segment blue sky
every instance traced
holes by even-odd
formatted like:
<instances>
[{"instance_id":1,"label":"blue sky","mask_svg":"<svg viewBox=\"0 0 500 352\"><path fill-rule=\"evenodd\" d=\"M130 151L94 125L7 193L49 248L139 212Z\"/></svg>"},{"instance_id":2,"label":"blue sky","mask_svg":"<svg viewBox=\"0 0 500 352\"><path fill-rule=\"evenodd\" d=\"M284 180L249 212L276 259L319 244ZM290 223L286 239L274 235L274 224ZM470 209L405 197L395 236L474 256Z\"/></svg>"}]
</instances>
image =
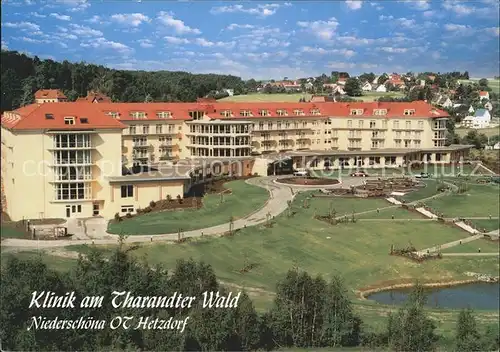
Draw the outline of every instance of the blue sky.
<instances>
[{"instance_id":1,"label":"blue sky","mask_svg":"<svg viewBox=\"0 0 500 352\"><path fill-rule=\"evenodd\" d=\"M472 77L491 77L499 74L499 9L497 0L459 1L302 1L248 2L176 1L105 1L65 0L40 1L26 0L2 0L2 47L56 60L85 61L120 69L169 70L182 70L199 73L226 73L248 78L265 79L296 78L317 75L334 71L347 71L353 74L372 72L469 71Z\"/></svg>"}]
</instances>

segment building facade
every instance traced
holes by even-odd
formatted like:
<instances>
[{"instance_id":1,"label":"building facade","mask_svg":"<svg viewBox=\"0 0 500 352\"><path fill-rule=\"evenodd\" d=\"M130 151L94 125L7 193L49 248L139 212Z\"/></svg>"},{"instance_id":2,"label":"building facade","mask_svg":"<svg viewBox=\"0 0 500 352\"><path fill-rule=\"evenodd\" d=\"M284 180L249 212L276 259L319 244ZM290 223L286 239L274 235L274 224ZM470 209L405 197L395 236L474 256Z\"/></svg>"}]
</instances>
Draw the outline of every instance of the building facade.
<instances>
[{"instance_id":1,"label":"building facade","mask_svg":"<svg viewBox=\"0 0 500 352\"><path fill-rule=\"evenodd\" d=\"M292 158L294 167L322 168L403 166L411 161L450 163L465 155L467 147L445 147L447 113L424 102L400 103L373 102L369 103L228 103L204 101L193 103L107 103L92 104L88 102L34 104L2 114L2 207L13 219L105 216L109 218L148 206L151 201L184 196L193 184L216 173L267 174L269 163L279 155Z\"/></svg>"}]
</instances>

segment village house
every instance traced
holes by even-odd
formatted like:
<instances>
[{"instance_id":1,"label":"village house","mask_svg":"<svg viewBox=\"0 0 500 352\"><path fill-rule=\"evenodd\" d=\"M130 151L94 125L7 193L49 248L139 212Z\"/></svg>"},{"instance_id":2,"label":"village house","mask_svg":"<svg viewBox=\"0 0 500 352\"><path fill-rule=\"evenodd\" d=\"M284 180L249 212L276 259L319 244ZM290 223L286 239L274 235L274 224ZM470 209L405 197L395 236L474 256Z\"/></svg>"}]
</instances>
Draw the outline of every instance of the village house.
<instances>
[{"instance_id":1,"label":"village house","mask_svg":"<svg viewBox=\"0 0 500 352\"><path fill-rule=\"evenodd\" d=\"M67 101L67 97L58 89L41 89L36 92L35 93L35 102L38 103L61 102L63 102Z\"/></svg>"},{"instance_id":2,"label":"village house","mask_svg":"<svg viewBox=\"0 0 500 352\"><path fill-rule=\"evenodd\" d=\"M489 100L490 98L489 96L489 92L485 91L480 91L479 94L480 100Z\"/></svg>"},{"instance_id":3,"label":"village house","mask_svg":"<svg viewBox=\"0 0 500 352\"><path fill-rule=\"evenodd\" d=\"M484 109L479 109L475 112L474 116L466 116L462 122L462 125L467 128L479 129L488 127L491 121L491 116L488 110Z\"/></svg>"},{"instance_id":4,"label":"village house","mask_svg":"<svg viewBox=\"0 0 500 352\"><path fill-rule=\"evenodd\" d=\"M373 85L368 82L365 82L363 86L362 85L362 90L365 91L372 91L373 87L371 86Z\"/></svg>"}]
</instances>

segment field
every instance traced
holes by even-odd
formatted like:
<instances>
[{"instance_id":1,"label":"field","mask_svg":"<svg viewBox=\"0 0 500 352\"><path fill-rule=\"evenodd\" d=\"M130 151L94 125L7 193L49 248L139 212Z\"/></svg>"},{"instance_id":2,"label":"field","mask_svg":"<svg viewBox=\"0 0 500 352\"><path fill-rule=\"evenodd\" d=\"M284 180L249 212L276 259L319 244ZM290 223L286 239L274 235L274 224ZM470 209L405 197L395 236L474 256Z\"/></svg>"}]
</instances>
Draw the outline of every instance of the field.
<instances>
[{"instance_id":1,"label":"field","mask_svg":"<svg viewBox=\"0 0 500 352\"><path fill-rule=\"evenodd\" d=\"M500 135L500 127L496 126L498 127L493 127L478 129L457 128L455 131L460 137L464 137L466 135L471 131L475 131L480 134L484 134L488 137L492 137L495 136Z\"/></svg>"},{"instance_id":2,"label":"field","mask_svg":"<svg viewBox=\"0 0 500 352\"><path fill-rule=\"evenodd\" d=\"M498 94L499 94L500 90L500 80L491 79L487 79L488 81L488 85L492 90ZM463 84L472 83L479 83L477 82L481 79L472 79L468 80L459 80L459 82Z\"/></svg>"},{"instance_id":3,"label":"field","mask_svg":"<svg viewBox=\"0 0 500 352\"><path fill-rule=\"evenodd\" d=\"M224 102L299 102L300 98L305 98L307 102L310 100L312 95L310 94L295 93L291 94L281 93L283 94L276 94L254 93L255 94L241 95L233 96L220 99L219 101ZM365 102L373 101L381 97L401 97L405 96L402 93L398 92L378 93L380 92L364 92L362 97L352 97L353 99L367 101Z\"/></svg>"},{"instance_id":4,"label":"field","mask_svg":"<svg viewBox=\"0 0 500 352\"><path fill-rule=\"evenodd\" d=\"M214 226L228 222L231 215L235 220L250 214L264 205L269 196L268 191L260 187L250 185L241 180L226 183L224 188L231 189L232 193L223 195L221 204L221 196L217 194L206 194L203 200L203 207L200 209L192 209L173 211L166 211L150 213L136 216L130 219L125 219L120 222L111 222L108 229L109 233L131 235L148 235L174 233L180 230L187 231Z\"/></svg>"}]
</instances>

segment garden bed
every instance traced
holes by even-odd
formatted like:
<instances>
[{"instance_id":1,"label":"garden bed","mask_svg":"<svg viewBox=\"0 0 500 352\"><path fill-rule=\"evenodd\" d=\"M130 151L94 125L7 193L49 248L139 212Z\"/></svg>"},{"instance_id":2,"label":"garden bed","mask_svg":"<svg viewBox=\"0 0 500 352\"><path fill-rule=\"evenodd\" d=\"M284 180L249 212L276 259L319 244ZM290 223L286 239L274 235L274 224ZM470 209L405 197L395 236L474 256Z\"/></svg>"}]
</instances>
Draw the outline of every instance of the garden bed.
<instances>
[{"instance_id":1,"label":"garden bed","mask_svg":"<svg viewBox=\"0 0 500 352\"><path fill-rule=\"evenodd\" d=\"M288 178L283 178L278 180L277 182L279 183L293 185L313 186L322 185L333 185L338 184L341 182L339 180L335 179L328 178L312 177L290 177Z\"/></svg>"}]
</instances>

